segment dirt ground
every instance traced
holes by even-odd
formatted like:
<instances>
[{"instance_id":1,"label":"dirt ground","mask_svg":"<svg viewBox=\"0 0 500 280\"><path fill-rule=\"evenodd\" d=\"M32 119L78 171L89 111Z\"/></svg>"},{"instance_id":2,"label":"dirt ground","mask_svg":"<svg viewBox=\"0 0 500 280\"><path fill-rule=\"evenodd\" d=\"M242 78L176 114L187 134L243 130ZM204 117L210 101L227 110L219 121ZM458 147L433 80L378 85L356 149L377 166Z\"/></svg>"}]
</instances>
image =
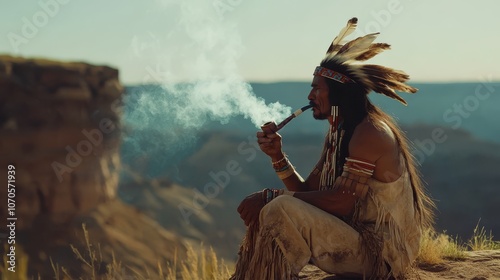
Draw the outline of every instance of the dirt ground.
<instances>
[{"instance_id":1,"label":"dirt ground","mask_svg":"<svg viewBox=\"0 0 500 280\"><path fill-rule=\"evenodd\" d=\"M446 261L441 264L430 266L422 265L416 269L416 273L410 275L408 279L414 280L419 279L425 280L438 279L468 279L473 280L496 279L500 279L500 250L491 250L487 251L467 252L468 256L466 260L460 261ZM327 274L313 266L307 266L302 272L299 279L310 280L341 280L342 278Z\"/></svg>"}]
</instances>

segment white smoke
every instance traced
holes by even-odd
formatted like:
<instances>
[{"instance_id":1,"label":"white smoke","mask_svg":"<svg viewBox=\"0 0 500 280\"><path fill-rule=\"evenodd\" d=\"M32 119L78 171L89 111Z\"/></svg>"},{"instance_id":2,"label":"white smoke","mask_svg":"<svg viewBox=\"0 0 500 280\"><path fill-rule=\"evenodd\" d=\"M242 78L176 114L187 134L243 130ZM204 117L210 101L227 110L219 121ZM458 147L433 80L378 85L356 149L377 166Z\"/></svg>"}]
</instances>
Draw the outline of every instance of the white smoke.
<instances>
[{"instance_id":1,"label":"white smoke","mask_svg":"<svg viewBox=\"0 0 500 280\"><path fill-rule=\"evenodd\" d=\"M248 119L257 127L268 121L279 121L291 114L291 108L278 103L266 104L265 100L255 96L250 85L239 75L237 60L245 51L236 25L223 17L212 4L211 0L156 0L162 4L157 7L168 13L173 22L170 26L166 26L163 34L147 31L140 36L134 36L132 43L134 54L140 58L143 63L147 60L145 68L147 75L143 82L160 84L162 88L146 86L140 86L125 102L128 109L126 115L126 125L130 131L124 142L124 159L135 162L138 155L144 158L152 158L156 156L155 162L148 162L148 170L167 165L182 153L196 138L197 129L201 127L209 120L226 123L233 117L242 116ZM165 151L168 156L158 157L159 153L165 156Z\"/></svg>"},{"instance_id":2,"label":"white smoke","mask_svg":"<svg viewBox=\"0 0 500 280\"><path fill-rule=\"evenodd\" d=\"M236 26L222 18L210 1L202 0L174 1L168 0L167 4L170 10L177 9L178 13L178 21L164 35L166 42L161 44L155 59L159 63L155 66L160 74L155 76L155 82L159 82L166 91L163 96L144 94L137 100L136 111L148 111L153 118L143 119L142 126L157 122L157 118L167 113L177 125L194 128L203 125L207 119L218 121L225 123L232 117L241 115L248 119L257 127L270 120L282 120L291 113L291 108L278 103L266 104L264 100L256 97L251 88L238 73L237 61L244 49ZM185 45L179 46L179 42L189 42Z\"/></svg>"}]
</instances>

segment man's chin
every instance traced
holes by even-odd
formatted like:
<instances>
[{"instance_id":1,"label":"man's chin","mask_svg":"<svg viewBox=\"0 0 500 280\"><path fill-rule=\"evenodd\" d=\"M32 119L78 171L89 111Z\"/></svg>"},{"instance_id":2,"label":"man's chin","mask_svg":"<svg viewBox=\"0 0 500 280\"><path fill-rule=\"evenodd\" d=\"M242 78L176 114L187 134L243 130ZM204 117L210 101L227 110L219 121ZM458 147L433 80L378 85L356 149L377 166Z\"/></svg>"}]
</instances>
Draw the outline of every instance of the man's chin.
<instances>
[{"instance_id":1,"label":"man's chin","mask_svg":"<svg viewBox=\"0 0 500 280\"><path fill-rule=\"evenodd\" d=\"M322 114L316 111L314 111L313 114L314 119L319 120L324 120L328 118L328 116Z\"/></svg>"}]
</instances>

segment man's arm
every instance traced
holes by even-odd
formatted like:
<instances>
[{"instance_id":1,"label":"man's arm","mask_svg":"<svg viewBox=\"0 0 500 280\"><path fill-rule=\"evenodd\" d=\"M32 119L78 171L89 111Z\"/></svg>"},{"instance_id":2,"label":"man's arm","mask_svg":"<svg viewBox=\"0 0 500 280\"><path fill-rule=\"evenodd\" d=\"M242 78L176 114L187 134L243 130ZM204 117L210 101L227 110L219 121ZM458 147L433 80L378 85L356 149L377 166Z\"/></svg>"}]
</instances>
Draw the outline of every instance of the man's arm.
<instances>
[{"instance_id":1,"label":"man's arm","mask_svg":"<svg viewBox=\"0 0 500 280\"><path fill-rule=\"evenodd\" d=\"M388 135L387 131L380 130L374 127L373 124L365 122L359 125L352 137L349 146L349 154L351 159L359 159L347 162L348 168L344 170L343 174L336 179L333 190L302 192L295 192L293 196L336 216L348 216L352 214L357 199L364 198L368 190L367 180L372 176L369 171L370 167L374 167L371 172L375 171L375 165L378 159L385 155L394 148L395 143L392 135Z\"/></svg>"},{"instance_id":2,"label":"man's arm","mask_svg":"<svg viewBox=\"0 0 500 280\"><path fill-rule=\"evenodd\" d=\"M338 217L342 217L351 215L354 209L355 202L357 197L350 194L343 193L336 190L324 190L322 191L298 192L294 192L293 196L319 208L329 213Z\"/></svg>"},{"instance_id":3,"label":"man's arm","mask_svg":"<svg viewBox=\"0 0 500 280\"><path fill-rule=\"evenodd\" d=\"M281 136L278 134L273 134L267 135L262 132L258 132L257 135L258 142L261 150L269 156L273 164L272 164L277 174L283 182L287 189L291 191L299 191L304 192L312 190L316 190L319 188L320 172L316 167L305 180L299 174L293 167L292 163L288 160L286 156L282 151ZM321 158L317 166L322 164Z\"/></svg>"},{"instance_id":4,"label":"man's arm","mask_svg":"<svg viewBox=\"0 0 500 280\"><path fill-rule=\"evenodd\" d=\"M303 179L300 174L296 171L291 163L288 159L285 154L281 153L275 158L280 158L274 161L272 156L271 158L273 165L274 170L281 170L285 167L285 171L277 171L278 175L283 182L286 187L289 191L296 191L305 192L319 189L320 174L321 174L320 170L316 166L310 173L306 180Z\"/></svg>"},{"instance_id":5,"label":"man's arm","mask_svg":"<svg viewBox=\"0 0 500 280\"><path fill-rule=\"evenodd\" d=\"M262 151L268 155L273 163L273 167L278 170L288 164L290 165L286 174L286 176L279 176L284 178L282 180L289 191L296 191L305 192L319 188L320 173L317 168L314 169L305 181L303 179L293 168L286 158L281 149L281 136L277 134L266 135L262 132L257 132L257 140ZM259 191L246 197L240 204L238 208L241 217L247 226L258 221L259 213L262 208L265 204L267 193L263 191ZM322 159L319 160L318 165L322 164ZM284 172L285 170L280 171Z\"/></svg>"}]
</instances>

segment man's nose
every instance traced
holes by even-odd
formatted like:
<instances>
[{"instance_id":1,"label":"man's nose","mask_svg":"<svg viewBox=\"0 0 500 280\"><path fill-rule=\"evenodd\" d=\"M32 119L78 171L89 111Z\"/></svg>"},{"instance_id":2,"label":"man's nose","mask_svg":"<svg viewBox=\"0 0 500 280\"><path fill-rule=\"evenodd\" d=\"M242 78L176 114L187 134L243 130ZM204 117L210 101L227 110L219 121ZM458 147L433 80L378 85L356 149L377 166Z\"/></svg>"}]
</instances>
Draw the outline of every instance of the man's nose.
<instances>
[{"instance_id":1,"label":"man's nose","mask_svg":"<svg viewBox=\"0 0 500 280\"><path fill-rule=\"evenodd\" d=\"M314 96L313 90L311 90L308 96L308 100L313 100L315 95Z\"/></svg>"}]
</instances>

